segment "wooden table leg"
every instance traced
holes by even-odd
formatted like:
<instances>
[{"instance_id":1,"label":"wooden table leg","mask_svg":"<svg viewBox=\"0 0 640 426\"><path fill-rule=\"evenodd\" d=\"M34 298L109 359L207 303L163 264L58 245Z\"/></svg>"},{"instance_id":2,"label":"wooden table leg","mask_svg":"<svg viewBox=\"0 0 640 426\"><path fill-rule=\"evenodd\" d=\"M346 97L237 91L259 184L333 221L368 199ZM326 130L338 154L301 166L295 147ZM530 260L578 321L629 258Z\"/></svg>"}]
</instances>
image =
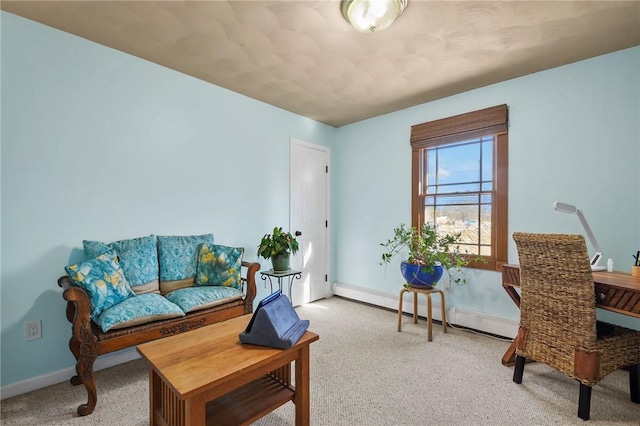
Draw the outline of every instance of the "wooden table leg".
<instances>
[{"instance_id":1,"label":"wooden table leg","mask_svg":"<svg viewBox=\"0 0 640 426\"><path fill-rule=\"evenodd\" d=\"M150 396L149 401L149 424L152 425L156 424L156 418L157 409L156 405L161 403L160 388L160 379L157 373L152 369L154 368L149 367L149 392Z\"/></svg>"},{"instance_id":2,"label":"wooden table leg","mask_svg":"<svg viewBox=\"0 0 640 426\"><path fill-rule=\"evenodd\" d=\"M407 291L404 287L400 292L399 300L398 317L398 332L401 332L401 327L403 308L403 296L406 291Z\"/></svg>"},{"instance_id":3,"label":"wooden table leg","mask_svg":"<svg viewBox=\"0 0 640 426\"><path fill-rule=\"evenodd\" d=\"M514 340L509 347L505 353L502 358L502 364L506 366L512 366L515 364L516 352L516 340Z\"/></svg>"},{"instance_id":4,"label":"wooden table leg","mask_svg":"<svg viewBox=\"0 0 640 426\"><path fill-rule=\"evenodd\" d=\"M413 294L413 316L414 324L417 324L418 322L418 305L417 292L412 292Z\"/></svg>"},{"instance_id":5,"label":"wooden table leg","mask_svg":"<svg viewBox=\"0 0 640 426\"><path fill-rule=\"evenodd\" d=\"M515 282L519 283L519 274L515 273L512 268L506 271L503 267L502 278L502 286L509 296L518 307L520 307L521 299L519 294L511 283ZM511 366L515 365L516 351L516 341L514 339L502 358L502 364L506 366Z\"/></svg>"},{"instance_id":6,"label":"wooden table leg","mask_svg":"<svg viewBox=\"0 0 640 426\"><path fill-rule=\"evenodd\" d=\"M310 423L310 401L309 378L309 372L310 352L309 345L303 345L300 349L296 360L295 361L295 391L294 400L296 415L296 426L308 426Z\"/></svg>"},{"instance_id":7,"label":"wooden table leg","mask_svg":"<svg viewBox=\"0 0 640 426\"><path fill-rule=\"evenodd\" d=\"M178 424L186 426L206 426L206 401L202 400L202 395L198 395L192 398L184 400L184 423L180 424L178 414ZM179 409L174 408L174 410L179 412Z\"/></svg>"},{"instance_id":8,"label":"wooden table leg","mask_svg":"<svg viewBox=\"0 0 640 426\"><path fill-rule=\"evenodd\" d=\"M431 295L430 293L426 293L427 303L427 314L428 336L428 340L430 343L433 339L432 330L432 302Z\"/></svg>"},{"instance_id":9,"label":"wooden table leg","mask_svg":"<svg viewBox=\"0 0 640 426\"><path fill-rule=\"evenodd\" d=\"M447 333L446 309L446 305L444 292L440 290L438 292L440 293L441 299L441 316L443 327L444 333Z\"/></svg>"}]
</instances>

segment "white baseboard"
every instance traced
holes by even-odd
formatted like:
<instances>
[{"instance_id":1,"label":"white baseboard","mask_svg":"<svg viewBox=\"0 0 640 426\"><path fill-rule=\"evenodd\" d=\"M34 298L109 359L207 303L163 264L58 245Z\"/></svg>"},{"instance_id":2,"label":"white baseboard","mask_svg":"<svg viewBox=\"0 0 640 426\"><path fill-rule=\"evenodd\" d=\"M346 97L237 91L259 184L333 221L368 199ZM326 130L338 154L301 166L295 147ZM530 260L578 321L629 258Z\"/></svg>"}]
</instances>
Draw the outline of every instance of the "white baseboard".
<instances>
[{"instance_id":1,"label":"white baseboard","mask_svg":"<svg viewBox=\"0 0 640 426\"><path fill-rule=\"evenodd\" d=\"M493 315L457 307L448 307L446 314L448 323L508 338L515 338L518 328L518 321ZM333 294L339 296L398 311L399 305L398 295L392 295L359 287L335 282L333 289ZM441 307L438 294L432 297L433 303L433 319L441 322ZM403 312L413 314L413 295L405 293L403 307ZM426 318L427 307L424 298L419 298L418 315Z\"/></svg>"},{"instance_id":2,"label":"white baseboard","mask_svg":"<svg viewBox=\"0 0 640 426\"><path fill-rule=\"evenodd\" d=\"M333 289L333 294L339 296L371 304L377 306L388 308L397 312L399 305L399 290L397 295L392 295L358 287L340 283L335 283ZM440 298L437 294L432 297L432 319L442 321ZM413 314L413 295L405 292L403 306L403 312ZM425 300L423 297L418 300L418 315L425 317L427 309Z\"/></svg>"},{"instance_id":3,"label":"white baseboard","mask_svg":"<svg viewBox=\"0 0 640 426\"><path fill-rule=\"evenodd\" d=\"M454 311L450 315L452 319L451 321L453 324L477 330L512 339L517 335L519 325L519 321L511 319L500 317L485 313L456 307L448 311Z\"/></svg>"},{"instance_id":4,"label":"white baseboard","mask_svg":"<svg viewBox=\"0 0 640 426\"><path fill-rule=\"evenodd\" d=\"M75 367L69 367L55 372L42 375L4 386L0 390L0 399L4 399L63 382L68 381L76 374ZM140 358L135 348L131 348L114 353L100 356L94 363L94 371L97 371Z\"/></svg>"}]
</instances>

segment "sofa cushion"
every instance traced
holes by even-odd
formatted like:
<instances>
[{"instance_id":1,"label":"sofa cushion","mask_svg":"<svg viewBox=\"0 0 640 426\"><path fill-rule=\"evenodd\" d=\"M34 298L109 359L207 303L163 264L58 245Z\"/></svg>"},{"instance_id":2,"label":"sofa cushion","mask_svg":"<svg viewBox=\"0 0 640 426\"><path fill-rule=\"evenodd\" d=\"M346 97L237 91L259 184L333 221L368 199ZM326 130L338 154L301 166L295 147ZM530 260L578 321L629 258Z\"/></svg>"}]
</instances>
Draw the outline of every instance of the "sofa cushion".
<instances>
[{"instance_id":1,"label":"sofa cushion","mask_svg":"<svg viewBox=\"0 0 640 426\"><path fill-rule=\"evenodd\" d=\"M211 234L204 235L190 236L157 236L157 243L159 260L160 286L161 293L165 294L177 289L185 287L189 287L193 285L196 273L197 257L197 250L199 245L204 243L214 245L214 236Z\"/></svg>"},{"instance_id":2,"label":"sofa cushion","mask_svg":"<svg viewBox=\"0 0 640 426\"><path fill-rule=\"evenodd\" d=\"M121 267L118 262L115 250L110 251L103 253L92 259L81 262L77 264L66 266L65 269L73 283L84 289L88 293L91 305L91 318L95 320L100 313L109 308L135 295L130 286Z\"/></svg>"},{"instance_id":3,"label":"sofa cushion","mask_svg":"<svg viewBox=\"0 0 640 426\"><path fill-rule=\"evenodd\" d=\"M165 296L170 301L176 304L186 313L200 310L223 304L231 301L240 299L244 296L243 292L233 287L215 286L204 286L200 287L196 287L182 288L171 292Z\"/></svg>"},{"instance_id":4,"label":"sofa cushion","mask_svg":"<svg viewBox=\"0 0 640 426\"><path fill-rule=\"evenodd\" d=\"M114 249L111 247L109 245L103 242L97 241L87 240L83 240L83 248L84 254L86 259L94 258L101 254Z\"/></svg>"},{"instance_id":5,"label":"sofa cushion","mask_svg":"<svg viewBox=\"0 0 640 426\"><path fill-rule=\"evenodd\" d=\"M105 332L111 329L118 329L146 323L158 320L180 317L185 315L182 309L159 294L148 293L139 295L135 297L131 297L105 310L97 317L95 321L101 328Z\"/></svg>"},{"instance_id":6,"label":"sofa cushion","mask_svg":"<svg viewBox=\"0 0 640 426\"><path fill-rule=\"evenodd\" d=\"M245 248L237 248L218 245L203 244L199 246L195 281L194 286L203 286L207 285L232 287L240 290L242 289L241 276L242 256Z\"/></svg>"},{"instance_id":7,"label":"sofa cushion","mask_svg":"<svg viewBox=\"0 0 640 426\"><path fill-rule=\"evenodd\" d=\"M149 292L154 292L159 293L159 272L158 257L156 243L156 237L153 235L150 236L116 241L108 244L98 241L83 240L84 255L88 258L93 258L111 249L115 249L126 277L136 294L141 294Z\"/></svg>"}]
</instances>

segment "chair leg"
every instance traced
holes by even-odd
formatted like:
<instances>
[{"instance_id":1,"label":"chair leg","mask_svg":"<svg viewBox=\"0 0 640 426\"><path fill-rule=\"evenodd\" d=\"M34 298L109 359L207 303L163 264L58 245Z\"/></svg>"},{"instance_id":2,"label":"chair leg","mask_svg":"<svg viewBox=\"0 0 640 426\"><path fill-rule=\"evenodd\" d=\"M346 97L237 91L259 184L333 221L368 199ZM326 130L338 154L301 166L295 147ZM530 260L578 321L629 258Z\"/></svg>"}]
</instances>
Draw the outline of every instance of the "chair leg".
<instances>
[{"instance_id":1,"label":"chair leg","mask_svg":"<svg viewBox=\"0 0 640 426\"><path fill-rule=\"evenodd\" d=\"M583 420L589 420L590 412L591 393L592 387L584 384L580 382L579 400L578 413L578 417Z\"/></svg>"},{"instance_id":2,"label":"chair leg","mask_svg":"<svg viewBox=\"0 0 640 426\"><path fill-rule=\"evenodd\" d=\"M513 381L518 384L521 384L522 382L523 375L525 363L526 361L526 357L521 356L517 355L516 358L513 379Z\"/></svg>"},{"instance_id":3,"label":"chair leg","mask_svg":"<svg viewBox=\"0 0 640 426\"><path fill-rule=\"evenodd\" d=\"M631 401L635 403L640 403L640 363L635 365L629 366L630 393Z\"/></svg>"}]
</instances>

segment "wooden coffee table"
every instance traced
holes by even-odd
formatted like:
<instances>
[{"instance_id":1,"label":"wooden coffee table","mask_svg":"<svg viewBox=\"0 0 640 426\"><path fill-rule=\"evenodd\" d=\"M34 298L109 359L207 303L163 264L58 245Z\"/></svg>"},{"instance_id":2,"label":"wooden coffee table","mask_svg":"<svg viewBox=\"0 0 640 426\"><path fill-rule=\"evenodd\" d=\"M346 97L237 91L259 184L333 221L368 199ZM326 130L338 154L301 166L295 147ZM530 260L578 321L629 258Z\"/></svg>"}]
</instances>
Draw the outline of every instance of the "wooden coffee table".
<instances>
[{"instance_id":1,"label":"wooden coffee table","mask_svg":"<svg viewBox=\"0 0 640 426\"><path fill-rule=\"evenodd\" d=\"M237 336L245 329L251 317L249 314L184 333L140 345L137 350L149 365L150 399L150 425L200 426L205 425L243 425L251 423L289 401L293 401L296 409L296 425L308 425L310 414L309 379L309 345L320 338L317 334L307 331L295 345L287 350L242 344ZM291 362L295 362L295 387L291 379Z\"/></svg>"}]
</instances>

